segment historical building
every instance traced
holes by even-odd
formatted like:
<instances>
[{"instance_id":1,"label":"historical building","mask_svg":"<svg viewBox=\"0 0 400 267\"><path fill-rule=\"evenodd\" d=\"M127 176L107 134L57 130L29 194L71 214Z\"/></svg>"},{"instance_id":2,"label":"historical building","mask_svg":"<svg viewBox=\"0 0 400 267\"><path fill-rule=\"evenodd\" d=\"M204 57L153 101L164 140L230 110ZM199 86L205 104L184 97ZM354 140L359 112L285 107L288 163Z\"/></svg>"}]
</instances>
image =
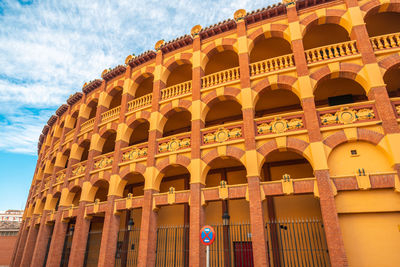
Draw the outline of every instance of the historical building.
<instances>
[{"instance_id":1,"label":"historical building","mask_svg":"<svg viewBox=\"0 0 400 267\"><path fill-rule=\"evenodd\" d=\"M21 221L12 219L12 216L11 219L5 217L4 220L0 220L0 266L9 266L11 261L12 255L13 250L16 244L18 232L20 227ZM18 218L22 218L22 211L14 211L12 210L5 213L21 213L17 216L21 216ZM12 215L15 216L15 214Z\"/></svg>"},{"instance_id":2,"label":"historical building","mask_svg":"<svg viewBox=\"0 0 400 267\"><path fill-rule=\"evenodd\" d=\"M18 222L20 222L22 221L23 211L21 210L8 210L4 212L2 211L0 211L0 221Z\"/></svg>"},{"instance_id":3,"label":"historical building","mask_svg":"<svg viewBox=\"0 0 400 267\"><path fill-rule=\"evenodd\" d=\"M103 71L101 78L84 84L82 91L71 96L48 121L39 140L38 160L11 266L205 266L205 248L200 241L199 231L206 224L214 226L217 238L210 248L211 266L397 266L400 261L400 193L400 143L400 3L396 0L301 0L277 5L248 13L244 10L236 11L233 18L206 28L194 26L191 33L169 42L158 41L154 49L137 56L127 56L125 64Z\"/></svg>"}]
</instances>

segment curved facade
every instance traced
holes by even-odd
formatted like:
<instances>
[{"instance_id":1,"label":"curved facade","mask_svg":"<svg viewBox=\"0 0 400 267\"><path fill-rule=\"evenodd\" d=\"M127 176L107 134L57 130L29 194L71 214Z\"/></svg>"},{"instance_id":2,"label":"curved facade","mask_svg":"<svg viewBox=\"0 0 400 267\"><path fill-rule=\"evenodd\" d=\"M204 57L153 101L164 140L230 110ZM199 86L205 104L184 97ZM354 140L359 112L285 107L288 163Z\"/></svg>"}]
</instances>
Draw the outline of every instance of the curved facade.
<instances>
[{"instance_id":1,"label":"curved facade","mask_svg":"<svg viewBox=\"0 0 400 267\"><path fill-rule=\"evenodd\" d=\"M218 233L211 255L212 266L369 266L395 266L400 259L399 212L400 128L400 3L396 1L318 1L304 0L274 6L250 13L239 9L231 19L206 28L193 27L191 34L166 43L159 41L153 51L127 57L125 64L102 72L102 78L83 85L82 91L71 96L48 121L39 140L38 149L39 156L11 266L205 266L205 247L200 243L199 231L206 224L213 225Z\"/></svg>"}]
</instances>

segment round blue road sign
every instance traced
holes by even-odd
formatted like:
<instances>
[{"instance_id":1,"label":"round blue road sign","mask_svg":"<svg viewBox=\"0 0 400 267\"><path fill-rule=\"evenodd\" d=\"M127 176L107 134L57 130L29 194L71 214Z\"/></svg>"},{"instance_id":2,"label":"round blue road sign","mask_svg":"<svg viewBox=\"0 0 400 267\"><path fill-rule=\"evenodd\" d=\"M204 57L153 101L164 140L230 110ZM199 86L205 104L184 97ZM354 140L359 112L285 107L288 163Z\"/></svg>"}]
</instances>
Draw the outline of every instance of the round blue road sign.
<instances>
[{"instance_id":1,"label":"round blue road sign","mask_svg":"<svg viewBox=\"0 0 400 267\"><path fill-rule=\"evenodd\" d=\"M211 245L214 242L215 238L215 231L212 226L206 225L200 231L200 238L202 243L207 246Z\"/></svg>"}]
</instances>

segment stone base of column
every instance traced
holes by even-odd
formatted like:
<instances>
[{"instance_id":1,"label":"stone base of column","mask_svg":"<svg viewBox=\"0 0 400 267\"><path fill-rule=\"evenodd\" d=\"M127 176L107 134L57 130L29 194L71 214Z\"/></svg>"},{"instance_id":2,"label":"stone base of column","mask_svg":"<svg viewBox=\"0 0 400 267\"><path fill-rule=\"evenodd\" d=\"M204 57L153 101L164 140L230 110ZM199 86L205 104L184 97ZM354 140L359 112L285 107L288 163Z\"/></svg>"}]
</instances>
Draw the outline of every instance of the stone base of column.
<instances>
[{"instance_id":1,"label":"stone base of column","mask_svg":"<svg viewBox=\"0 0 400 267\"><path fill-rule=\"evenodd\" d=\"M344 245L342 234L340 228L338 215L336 210L336 206L331 186L329 172L328 170L316 170L315 174L317 181L320 197L320 201L321 211L327 243L331 263L331 267L348 266Z\"/></svg>"}]
</instances>

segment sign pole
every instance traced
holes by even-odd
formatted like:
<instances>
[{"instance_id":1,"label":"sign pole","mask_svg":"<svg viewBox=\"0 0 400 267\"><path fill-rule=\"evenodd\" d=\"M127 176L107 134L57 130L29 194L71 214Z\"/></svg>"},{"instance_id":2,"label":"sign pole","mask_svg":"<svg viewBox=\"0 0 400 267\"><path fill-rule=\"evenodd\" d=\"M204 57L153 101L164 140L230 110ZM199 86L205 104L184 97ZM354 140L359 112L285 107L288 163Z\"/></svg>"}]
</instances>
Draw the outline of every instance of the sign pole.
<instances>
[{"instance_id":1,"label":"sign pole","mask_svg":"<svg viewBox=\"0 0 400 267\"><path fill-rule=\"evenodd\" d=\"M210 250L209 249L209 245L207 245L206 248L206 267L210 267L210 264L209 259L210 261L209 254Z\"/></svg>"}]
</instances>

